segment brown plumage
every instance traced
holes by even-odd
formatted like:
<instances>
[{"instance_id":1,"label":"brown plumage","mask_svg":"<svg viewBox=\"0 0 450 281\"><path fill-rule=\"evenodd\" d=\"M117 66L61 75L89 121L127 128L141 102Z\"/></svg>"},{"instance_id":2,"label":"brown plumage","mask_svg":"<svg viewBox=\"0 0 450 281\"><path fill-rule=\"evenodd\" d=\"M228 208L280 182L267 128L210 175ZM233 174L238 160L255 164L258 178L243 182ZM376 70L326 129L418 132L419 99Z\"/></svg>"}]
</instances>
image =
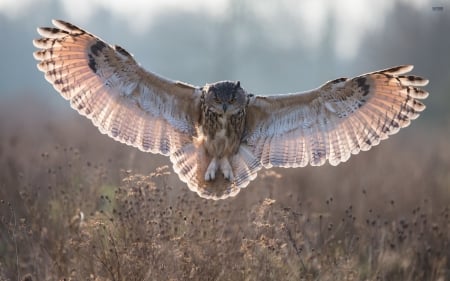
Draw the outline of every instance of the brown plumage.
<instances>
[{"instance_id":1,"label":"brown plumage","mask_svg":"<svg viewBox=\"0 0 450 281\"><path fill-rule=\"evenodd\" d=\"M197 87L163 78L140 67L129 53L121 47L108 45L100 39L69 23L55 20L55 28L39 28L38 32L44 37L33 41L34 45L40 49L33 54L39 62L38 68L45 73L45 77L65 99L69 100L72 107L91 120L100 131L119 141L146 151L170 156L175 171L191 190L206 198L221 199L236 195L242 187L246 187L262 167L302 167L310 164L316 166L323 165L327 160L332 166L347 161L351 155L367 150L409 124L425 107L419 100L427 97L428 93L420 88L428 83L426 79L405 74L412 70L412 66L399 66L358 76L350 79L342 78L331 81L316 89L307 92L282 95L262 96L250 95L241 87L239 82L224 81Z\"/></svg>"}]
</instances>

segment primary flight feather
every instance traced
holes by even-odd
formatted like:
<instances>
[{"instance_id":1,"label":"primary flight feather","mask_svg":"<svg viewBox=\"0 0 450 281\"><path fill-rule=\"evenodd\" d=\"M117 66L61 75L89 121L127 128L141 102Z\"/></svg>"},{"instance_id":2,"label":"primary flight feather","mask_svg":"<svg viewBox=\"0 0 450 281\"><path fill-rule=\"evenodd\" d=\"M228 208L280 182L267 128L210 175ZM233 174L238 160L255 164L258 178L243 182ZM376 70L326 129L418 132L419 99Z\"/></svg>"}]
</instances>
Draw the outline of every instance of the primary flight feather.
<instances>
[{"instance_id":1,"label":"primary flight feather","mask_svg":"<svg viewBox=\"0 0 450 281\"><path fill-rule=\"evenodd\" d=\"M191 190L196 192L202 197L212 199L223 199L235 195L252 181L262 167L303 167L307 165L319 166L328 161L332 166L347 161L351 155L368 149L410 124L426 108L420 100L427 97L428 93L420 87L427 85L428 81L418 76L406 75L414 67L409 65L400 66L364 74L354 78L342 78L331 81L316 89L305 92L281 95L261 96L249 94L241 87L240 82L222 81L199 87L161 77L140 67L131 54L121 47L109 45L97 37L69 23L59 20L53 20L54 27L37 28L42 38L32 41L39 50L34 53L40 71L45 72L45 77L65 99L69 100L72 107L91 120L100 131L116 140L147 152L158 153L169 156L175 171Z\"/></svg>"}]
</instances>

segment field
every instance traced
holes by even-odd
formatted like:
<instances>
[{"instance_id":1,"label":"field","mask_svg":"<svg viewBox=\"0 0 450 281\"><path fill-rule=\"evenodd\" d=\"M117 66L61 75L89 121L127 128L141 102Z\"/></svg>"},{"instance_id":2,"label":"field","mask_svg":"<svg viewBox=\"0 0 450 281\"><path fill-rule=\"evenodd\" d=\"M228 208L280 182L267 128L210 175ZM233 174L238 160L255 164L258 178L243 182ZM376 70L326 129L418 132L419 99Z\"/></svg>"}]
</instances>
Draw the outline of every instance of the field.
<instances>
[{"instance_id":1,"label":"field","mask_svg":"<svg viewBox=\"0 0 450 281\"><path fill-rule=\"evenodd\" d=\"M217 202L205 200L190 191L174 174L167 158L143 153L115 142L97 132L90 122L72 112L66 107L64 112L54 111L53 107L36 102L22 101L22 106L17 106L18 101L2 104L0 112L0 280L401 280L450 280L450 125L435 125L421 120L370 151L352 157L348 162L335 167L266 170L235 198Z\"/></svg>"}]
</instances>

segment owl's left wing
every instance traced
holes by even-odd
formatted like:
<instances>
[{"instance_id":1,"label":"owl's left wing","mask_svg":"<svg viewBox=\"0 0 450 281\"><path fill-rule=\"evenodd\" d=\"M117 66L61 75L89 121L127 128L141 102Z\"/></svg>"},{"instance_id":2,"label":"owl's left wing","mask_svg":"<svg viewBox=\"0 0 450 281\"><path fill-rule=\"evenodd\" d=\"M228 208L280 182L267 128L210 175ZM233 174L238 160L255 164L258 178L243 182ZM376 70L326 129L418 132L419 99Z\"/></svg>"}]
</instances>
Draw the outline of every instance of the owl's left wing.
<instances>
[{"instance_id":1,"label":"owl's left wing","mask_svg":"<svg viewBox=\"0 0 450 281\"><path fill-rule=\"evenodd\" d=\"M427 98L428 93L419 87L427 85L428 80L416 76L404 75L412 70L413 66L400 66L366 74L351 79L343 78L328 82L319 88L308 92L283 95L267 96L251 96L247 111L247 129L243 141L266 168L274 166L285 167L302 167L308 164L315 166L323 165L327 159L332 166L348 160L351 155L367 150L389 136L398 132L400 128L408 126L411 120L416 119L426 106L418 100Z\"/></svg>"},{"instance_id":2,"label":"owl's left wing","mask_svg":"<svg viewBox=\"0 0 450 281\"><path fill-rule=\"evenodd\" d=\"M196 133L196 124L199 114L197 109L200 99L200 91L195 87L182 83L163 78L140 67L131 54L120 47L110 45L93 35L69 23L58 20L53 20L55 27L39 28L38 32L44 37L33 41L34 45L41 49L34 53L35 58L40 61L37 68L45 73L45 77L64 98L70 101L71 106L81 114L89 118L100 131L116 140L149 152L168 155L176 151L184 145L191 142Z\"/></svg>"}]
</instances>

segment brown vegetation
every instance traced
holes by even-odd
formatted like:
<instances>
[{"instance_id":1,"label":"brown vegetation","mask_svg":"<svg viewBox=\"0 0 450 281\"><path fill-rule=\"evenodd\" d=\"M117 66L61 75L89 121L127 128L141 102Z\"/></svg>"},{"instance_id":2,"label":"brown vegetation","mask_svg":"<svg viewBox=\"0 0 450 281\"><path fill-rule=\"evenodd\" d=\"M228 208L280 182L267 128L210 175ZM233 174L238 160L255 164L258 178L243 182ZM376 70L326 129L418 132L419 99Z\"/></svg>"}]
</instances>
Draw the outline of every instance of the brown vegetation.
<instances>
[{"instance_id":1,"label":"brown vegetation","mask_svg":"<svg viewBox=\"0 0 450 281\"><path fill-rule=\"evenodd\" d=\"M217 202L205 200L190 191L172 172L168 159L138 151L114 142L101 135L82 117L60 115L51 121L47 116L57 116L47 110L45 114L21 109L28 112L26 119L7 119L11 116L0 110L0 200L0 280L181 280L450 280L450 164L449 127L438 130L415 124L369 152L353 157L348 162L336 167L263 170L258 179L234 198Z\"/></svg>"}]
</instances>

